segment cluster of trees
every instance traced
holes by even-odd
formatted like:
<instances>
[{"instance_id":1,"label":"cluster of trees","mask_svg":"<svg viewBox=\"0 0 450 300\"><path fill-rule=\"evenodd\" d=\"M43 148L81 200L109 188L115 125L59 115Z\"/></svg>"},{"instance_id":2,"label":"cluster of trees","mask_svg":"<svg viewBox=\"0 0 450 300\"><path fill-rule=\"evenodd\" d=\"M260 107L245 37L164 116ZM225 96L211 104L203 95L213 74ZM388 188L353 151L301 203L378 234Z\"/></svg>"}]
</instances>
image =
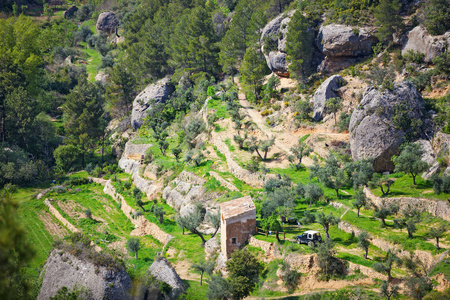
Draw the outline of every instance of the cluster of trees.
<instances>
[{"instance_id":1,"label":"cluster of trees","mask_svg":"<svg viewBox=\"0 0 450 300\"><path fill-rule=\"evenodd\" d=\"M225 262L229 273L226 279L221 276L221 273L217 275L213 275L209 281L209 284L207 294L208 299L242 299L250 295L250 294L256 287L262 268L261 264L253 254L246 250L232 252L230 259Z\"/></svg>"}]
</instances>

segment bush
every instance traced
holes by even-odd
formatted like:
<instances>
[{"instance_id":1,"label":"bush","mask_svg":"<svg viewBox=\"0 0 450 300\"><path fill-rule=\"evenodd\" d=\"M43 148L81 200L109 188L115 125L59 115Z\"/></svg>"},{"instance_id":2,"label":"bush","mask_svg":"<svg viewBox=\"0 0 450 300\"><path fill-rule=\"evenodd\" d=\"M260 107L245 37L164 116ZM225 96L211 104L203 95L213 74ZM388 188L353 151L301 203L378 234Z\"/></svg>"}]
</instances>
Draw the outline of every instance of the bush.
<instances>
[{"instance_id":1,"label":"bush","mask_svg":"<svg viewBox=\"0 0 450 300\"><path fill-rule=\"evenodd\" d=\"M339 121L337 125L338 129L339 132L348 131L349 129L349 125L351 117L351 113L349 114L342 112L340 116Z\"/></svg>"},{"instance_id":2,"label":"bush","mask_svg":"<svg viewBox=\"0 0 450 300\"><path fill-rule=\"evenodd\" d=\"M441 177L437 176L432 179L433 185L433 189L436 194L446 193L450 193L450 176L445 175Z\"/></svg>"},{"instance_id":3,"label":"bush","mask_svg":"<svg viewBox=\"0 0 450 300\"><path fill-rule=\"evenodd\" d=\"M114 61L113 57L109 54L107 54L107 55L101 58L101 64L100 68L102 68L113 67L114 63Z\"/></svg>"},{"instance_id":4,"label":"bush","mask_svg":"<svg viewBox=\"0 0 450 300\"><path fill-rule=\"evenodd\" d=\"M420 64L424 62L425 55L424 54L417 51L412 50L408 50L403 56L406 61L418 64Z\"/></svg>"},{"instance_id":5,"label":"bush","mask_svg":"<svg viewBox=\"0 0 450 300\"><path fill-rule=\"evenodd\" d=\"M76 177L70 177L63 183L68 186L73 186L84 185L89 183L89 179L88 178Z\"/></svg>"}]
</instances>

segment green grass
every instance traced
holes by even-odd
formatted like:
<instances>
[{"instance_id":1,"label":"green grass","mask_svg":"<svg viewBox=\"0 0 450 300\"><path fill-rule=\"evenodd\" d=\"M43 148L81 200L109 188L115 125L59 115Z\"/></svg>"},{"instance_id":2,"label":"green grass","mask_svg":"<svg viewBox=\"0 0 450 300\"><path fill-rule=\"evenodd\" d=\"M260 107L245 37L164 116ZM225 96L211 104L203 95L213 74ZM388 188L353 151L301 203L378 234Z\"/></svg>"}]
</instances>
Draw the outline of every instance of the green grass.
<instances>
[{"instance_id":1,"label":"green grass","mask_svg":"<svg viewBox=\"0 0 450 300\"><path fill-rule=\"evenodd\" d=\"M221 99L216 98L212 98L208 100L208 109L212 109L216 110L215 115L216 115L217 119L222 119L229 118L230 116L226 108L226 103L225 103L219 100Z\"/></svg>"},{"instance_id":2,"label":"green grass","mask_svg":"<svg viewBox=\"0 0 450 300\"><path fill-rule=\"evenodd\" d=\"M396 244L401 245L404 250L423 250L435 253L436 251L432 240L431 242L427 241L427 235L431 227L436 225L446 221L444 221L438 218L429 216L427 213L422 214L422 222L415 226L419 229L414 234L412 239L409 239L405 228L402 232L394 229L392 222L387 222L387 226L383 228L381 225L381 221L375 219L371 217L361 216L357 218L356 213L352 211L348 211L343 220L348 222L361 229L365 230L371 234L379 237L389 242ZM448 234L444 236L448 239L449 235ZM367 211L363 211L364 215ZM442 248L439 252L443 252Z\"/></svg>"},{"instance_id":3,"label":"green grass","mask_svg":"<svg viewBox=\"0 0 450 300\"><path fill-rule=\"evenodd\" d=\"M201 300L206 299L206 295L208 286L206 282L205 281L205 277L207 277L208 276L204 276L203 281L203 286L202 284L201 286L199 281L187 280L183 280L183 281L187 288L186 292L185 299L192 300Z\"/></svg>"},{"instance_id":4,"label":"green grass","mask_svg":"<svg viewBox=\"0 0 450 300\"><path fill-rule=\"evenodd\" d=\"M449 260L448 258L443 260L439 263L438 263L429 275L431 277L436 275L439 273L443 273L447 280L450 280L450 258Z\"/></svg>"},{"instance_id":5,"label":"green grass","mask_svg":"<svg viewBox=\"0 0 450 300\"><path fill-rule=\"evenodd\" d=\"M228 147L231 152L235 151L235 145L234 147L231 143L231 140L228 138L224 140L224 142Z\"/></svg>"},{"instance_id":6,"label":"green grass","mask_svg":"<svg viewBox=\"0 0 450 300\"><path fill-rule=\"evenodd\" d=\"M92 49L88 47L86 42L81 42L80 45L84 54L84 58L87 64L86 66L86 70L89 76L89 80L93 82L95 81L95 76L96 76L101 65L101 61L102 55L96 49Z\"/></svg>"},{"instance_id":7,"label":"green grass","mask_svg":"<svg viewBox=\"0 0 450 300\"><path fill-rule=\"evenodd\" d=\"M426 181L422 179L421 175L416 176L416 184L414 187L412 177L410 174L395 173L390 175L390 178L396 179L394 183L391 187L389 195L386 197L411 197L432 199L439 200L445 200L449 198L449 195L444 193L439 195L435 194L433 190L433 186L430 181ZM380 188L376 188L371 191L376 195L381 197L382 193Z\"/></svg>"}]
</instances>

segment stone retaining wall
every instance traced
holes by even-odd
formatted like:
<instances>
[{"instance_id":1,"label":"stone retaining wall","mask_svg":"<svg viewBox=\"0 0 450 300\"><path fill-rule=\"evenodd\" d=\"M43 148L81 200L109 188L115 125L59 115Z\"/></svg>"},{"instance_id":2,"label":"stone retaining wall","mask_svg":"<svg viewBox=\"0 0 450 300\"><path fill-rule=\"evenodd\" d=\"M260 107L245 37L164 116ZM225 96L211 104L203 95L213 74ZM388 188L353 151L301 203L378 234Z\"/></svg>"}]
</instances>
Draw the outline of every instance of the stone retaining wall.
<instances>
[{"instance_id":1,"label":"stone retaining wall","mask_svg":"<svg viewBox=\"0 0 450 300\"><path fill-rule=\"evenodd\" d=\"M395 245L380 238L376 236L372 236L371 243L385 252L389 250L396 252L398 257L403 258L405 257L410 258L410 251L402 250L400 246ZM415 250L414 253L417 258L419 258L429 269L433 265L435 260L432 254L428 252L420 250ZM356 236L363 231L356 227L355 227L349 223L344 221L342 221L338 224L338 228L348 233L353 234Z\"/></svg>"},{"instance_id":2,"label":"stone retaining wall","mask_svg":"<svg viewBox=\"0 0 450 300\"><path fill-rule=\"evenodd\" d=\"M365 186L364 190L366 197L370 199L376 206L382 205L382 201L385 201L386 204L394 203L400 206L400 211L410 205L416 208L421 211L425 211L431 214L431 215L439 217L445 220L450 221L450 205L448 201L443 201L427 199L419 198L406 197L402 197L382 198L374 195L371 190L366 187Z\"/></svg>"},{"instance_id":3,"label":"stone retaining wall","mask_svg":"<svg viewBox=\"0 0 450 300\"><path fill-rule=\"evenodd\" d=\"M367 276L372 279L375 278L386 281L388 278L387 276L375 271L371 268L361 265L355 264L351 262L347 262L350 264L348 266L349 270L355 271L358 270L363 274Z\"/></svg>"},{"instance_id":4,"label":"stone retaining wall","mask_svg":"<svg viewBox=\"0 0 450 300\"><path fill-rule=\"evenodd\" d=\"M117 193L110 180L109 179L107 183L106 183L103 191L114 199L121 204L121 209L127 218L135 225L135 230L131 231L131 235L141 236L146 235L151 235L163 244L166 245L173 237L162 230L155 224L147 220L144 216L140 216L136 218L134 218L136 211L130 206L126 202L124 198L121 194Z\"/></svg>"},{"instance_id":5,"label":"stone retaining wall","mask_svg":"<svg viewBox=\"0 0 450 300\"><path fill-rule=\"evenodd\" d=\"M202 178L191 172L185 171L183 170L179 176L178 177L179 180L193 184L200 185L204 185L206 182L206 180Z\"/></svg>"},{"instance_id":6,"label":"stone retaining wall","mask_svg":"<svg viewBox=\"0 0 450 300\"><path fill-rule=\"evenodd\" d=\"M52 214L65 226L73 233L77 232L81 232L77 228L61 215L59 211L52 205L49 199L45 199L44 202L48 207L51 214Z\"/></svg>"},{"instance_id":7,"label":"stone retaining wall","mask_svg":"<svg viewBox=\"0 0 450 300\"><path fill-rule=\"evenodd\" d=\"M220 176L220 175L213 171L209 171L210 175L212 176L221 183L221 185L225 187L231 191L239 191L235 186Z\"/></svg>"},{"instance_id":8,"label":"stone retaining wall","mask_svg":"<svg viewBox=\"0 0 450 300\"><path fill-rule=\"evenodd\" d=\"M224 156L225 156L229 171L237 178L245 182L245 183L254 187L260 188L264 186L266 178L266 176L259 173L253 173L243 168L233 159L233 155L226 144L220 139L220 134L215 132L216 131L211 131L211 138L210 140Z\"/></svg>"},{"instance_id":9,"label":"stone retaining wall","mask_svg":"<svg viewBox=\"0 0 450 300\"><path fill-rule=\"evenodd\" d=\"M128 141L125 146L125 149L122 158L131 159L139 161L141 160L142 156L145 156L145 152L153 145L151 144L133 144L132 141Z\"/></svg>"},{"instance_id":10,"label":"stone retaining wall","mask_svg":"<svg viewBox=\"0 0 450 300\"><path fill-rule=\"evenodd\" d=\"M281 259L284 257L283 256L279 251L276 246L272 243L256 239L255 237L251 236L250 237L248 241L249 241L249 245L255 247L261 248L265 253L266 257L266 261L270 261L276 259Z\"/></svg>"},{"instance_id":11,"label":"stone retaining wall","mask_svg":"<svg viewBox=\"0 0 450 300\"><path fill-rule=\"evenodd\" d=\"M144 192L149 200L156 198L161 191L161 186L154 184L154 182L146 179L140 176L140 167L141 167L140 163L136 161L131 159L121 158L119 161L119 167L127 173L131 174L133 182L142 192Z\"/></svg>"},{"instance_id":12,"label":"stone retaining wall","mask_svg":"<svg viewBox=\"0 0 450 300\"><path fill-rule=\"evenodd\" d=\"M89 177L87 178L93 182L100 184L103 186L105 186L105 184L106 184L108 180L107 180L100 178L93 177Z\"/></svg>"},{"instance_id":13,"label":"stone retaining wall","mask_svg":"<svg viewBox=\"0 0 450 300\"><path fill-rule=\"evenodd\" d=\"M247 184L254 187L260 188L264 186L265 182L267 176L257 173L253 173L243 168L233 159L233 155L226 144L220 139L220 134L211 129L208 123L208 118L207 120L208 112L207 106L209 98L207 98L204 105L201 110L200 113L207 127L207 130L210 131L210 142L225 156L229 171L237 178L243 181Z\"/></svg>"}]
</instances>

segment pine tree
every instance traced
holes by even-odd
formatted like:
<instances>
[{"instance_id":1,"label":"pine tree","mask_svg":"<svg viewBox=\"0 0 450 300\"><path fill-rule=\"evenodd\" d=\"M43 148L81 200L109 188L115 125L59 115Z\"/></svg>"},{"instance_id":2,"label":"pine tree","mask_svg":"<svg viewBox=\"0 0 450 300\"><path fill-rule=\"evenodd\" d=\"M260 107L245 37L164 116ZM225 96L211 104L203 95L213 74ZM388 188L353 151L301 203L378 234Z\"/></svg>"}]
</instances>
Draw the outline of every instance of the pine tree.
<instances>
[{"instance_id":1,"label":"pine tree","mask_svg":"<svg viewBox=\"0 0 450 300\"><path fill-rule=\"evenodd\" d=\"M313 50L314 36L312 32L308 27L308 20L303 15L301 10L296 10L291 19L288 26L288 31L286 41L286 53L288 54L287 59L290 64L289 69L293 76L295 78L300 81L304 81L304 77L308 75L310 70L310 62L312 58Z\"/></svg>"}]
</instances>

